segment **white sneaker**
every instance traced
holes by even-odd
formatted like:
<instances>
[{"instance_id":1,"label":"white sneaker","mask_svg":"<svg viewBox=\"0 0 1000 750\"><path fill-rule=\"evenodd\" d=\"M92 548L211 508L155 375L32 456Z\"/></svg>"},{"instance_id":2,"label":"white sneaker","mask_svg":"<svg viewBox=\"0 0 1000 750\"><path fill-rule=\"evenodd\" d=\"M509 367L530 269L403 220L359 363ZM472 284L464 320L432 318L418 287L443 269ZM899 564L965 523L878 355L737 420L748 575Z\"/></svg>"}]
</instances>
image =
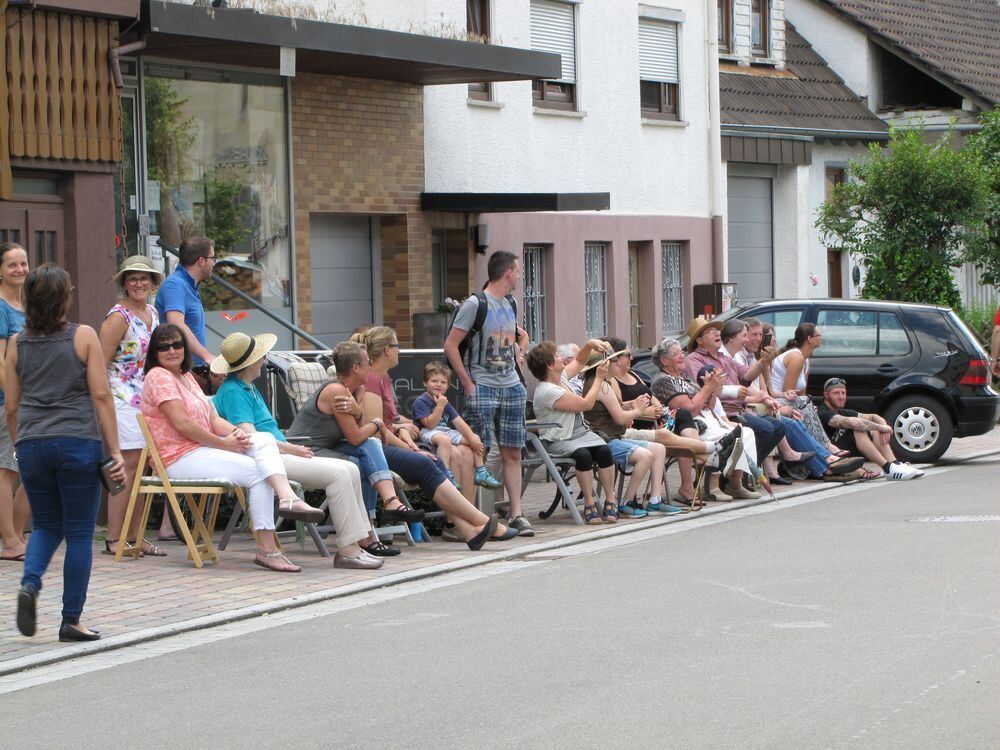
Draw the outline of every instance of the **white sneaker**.
<instances>
[{"instance_id":1,"label":"white sneaker","mask_svg":"<svg viewBox=\"0 0 1000 750\"><path fill-rule=\"evenodd\" d=\"M905 465L911 468L916 473L914 478L920 478L924 476L924 471L918 468L913 466L909 462L905 462Z\"/></svg>"},{"instance_id":2,"label":"white sneaker","mask_svg":"<svg viewBox=\"0 0 1000 750\"><path fill-rule=\"evenodd\" d=\"M908 480L917 478L923 474L908 464L898 461L889 465L889 470L886 474L887 480Z\"/></svg>"}]
</instances>

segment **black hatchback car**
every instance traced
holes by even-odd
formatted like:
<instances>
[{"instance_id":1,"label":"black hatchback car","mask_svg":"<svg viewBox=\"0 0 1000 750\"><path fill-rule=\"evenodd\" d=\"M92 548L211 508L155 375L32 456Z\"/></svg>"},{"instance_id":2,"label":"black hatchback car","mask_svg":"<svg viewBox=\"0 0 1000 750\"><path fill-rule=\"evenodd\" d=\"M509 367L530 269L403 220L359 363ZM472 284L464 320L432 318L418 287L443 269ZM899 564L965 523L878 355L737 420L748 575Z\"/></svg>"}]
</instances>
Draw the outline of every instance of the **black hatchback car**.
<instances>
[{"instance_id":1,"label":"black hatchback car","mask_svg":"<svg viewBox=\"0 0 1000 750\"><path fill-rule=\"evenodd\" d=\"M816 403L822 402L822 385L829 377L844 377L848 387L848 406L859 411L879 413L893 428L893 449L899 459L914 462L933 462L947 450L952 438L984 434L995 427L1000 416L1000 396L991 386L989 356L952 309L918 304L835 299L804 300L774 300L737 307L719 316L717 320L752 317L774 324L778 347L782 348L800 322L814 322L823 333L823 344L811 357L807 391ZM650 378L656 371L647 354L637 356L633 367Z\"/></svg>"}]
</instances>

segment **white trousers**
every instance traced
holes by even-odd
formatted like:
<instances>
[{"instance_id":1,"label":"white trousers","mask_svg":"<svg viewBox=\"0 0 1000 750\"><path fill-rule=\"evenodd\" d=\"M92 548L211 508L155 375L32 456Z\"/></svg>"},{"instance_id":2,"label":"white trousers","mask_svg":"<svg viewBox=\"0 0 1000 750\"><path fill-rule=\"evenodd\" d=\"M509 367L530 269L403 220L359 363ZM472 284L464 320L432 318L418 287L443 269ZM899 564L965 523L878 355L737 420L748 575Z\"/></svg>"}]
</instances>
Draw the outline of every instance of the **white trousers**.
<instances>
[{"instance_id":1,"label":"white trousers","mask_svg":"<svg viewBox=\"0 0 1000 750\"><path fill-rule=\"evenodd\" d=\"M750 473L749 456L756 460L756 444L754 431L746 426L739 426L741 440L743 447L742 454L734 469ZM707 429L701 436L704 440L718 441L733 429L721 423L712 415L703 412L695 416L707 424Z\"/></svg>"},{"instance_id":2,"label":"white trousers","mask_svg":"<svg viewBox=\"0 0 1000 750\"><path fill-rule=\"evenodd\" d=\"M287 475L274 435L255 431L252 435L252 445L248 453L244 454L203 446L185 455L166 468L169 479L226 479L247 489L247 499L254 530L271 530L275 529L274 512L274 492L265 480L274 475Z\"/></svg>"},{"instance_id":3,"label":"white trousers","mask_svg":"<svg viewBox=\"0 0 1000 750\"><path fill-rule=\"evenodd\" d=\"M345 546L368 538L370 527L363 500L360 473L357 466L349 461L333 458L316 456L306 458L285 454L281 454L288 478L298 482L307 490L325 490L328 508L336 531L338 546Z\"/></svg>"}]
</instances>

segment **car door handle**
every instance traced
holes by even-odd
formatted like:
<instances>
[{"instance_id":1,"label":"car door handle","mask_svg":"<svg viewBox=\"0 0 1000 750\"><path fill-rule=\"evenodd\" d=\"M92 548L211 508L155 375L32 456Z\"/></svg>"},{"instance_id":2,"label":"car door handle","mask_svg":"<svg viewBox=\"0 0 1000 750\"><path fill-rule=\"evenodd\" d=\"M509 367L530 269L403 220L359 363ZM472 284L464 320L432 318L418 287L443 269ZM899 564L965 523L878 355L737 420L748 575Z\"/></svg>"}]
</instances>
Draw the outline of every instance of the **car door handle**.
<instances>
[{"instance_id":1,"label":"car door handle","mask_svg":"<svg viewBox=\"0 0 1000 750\"><path fill-rule=\"evenodd\" d=\"M893 374L898 372L900 368L887 364L883 364L877 367L877 372L884 374Z\"/></svg>"}]
</instances>

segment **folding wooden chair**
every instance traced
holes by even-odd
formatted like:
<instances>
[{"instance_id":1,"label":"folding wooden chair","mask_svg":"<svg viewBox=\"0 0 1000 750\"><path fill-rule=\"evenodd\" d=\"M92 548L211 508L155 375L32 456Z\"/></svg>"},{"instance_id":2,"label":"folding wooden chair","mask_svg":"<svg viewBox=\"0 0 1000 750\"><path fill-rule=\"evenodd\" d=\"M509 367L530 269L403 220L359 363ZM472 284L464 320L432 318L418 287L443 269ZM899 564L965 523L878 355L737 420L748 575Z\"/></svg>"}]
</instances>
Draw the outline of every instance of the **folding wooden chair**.
<instances>
[{"instance_id":1,"label":"folding wooden chair","mask_svg":"<svg viewBox=\"0 0 1000 750\"><path fill-rule=\"evenodd\" d=\"M214 527L221 497L230 493L234 494L243 512L249 514L243 488L226 479L210 478L199 480L178 480L173 482L169 479L143 415L138 413L136 418L145 439L145 446L141 452L122 528L128 530L137 499L141 494L144 498L140 528L146 528L153 498L156 494L164 494L172 510L181 536L196 567L201 568L204 560L218 562L218 553L211 539L211 531ZM115 561L120 561L125 554L137 558L141 551L141 544L126 550L126 544L119 544L115 556ZM184 497L191 512L194 529L193 536L187 523L179 501L179 497ZM148 460L156 475L144 476Z\"/></svg>"}]
</instances>

